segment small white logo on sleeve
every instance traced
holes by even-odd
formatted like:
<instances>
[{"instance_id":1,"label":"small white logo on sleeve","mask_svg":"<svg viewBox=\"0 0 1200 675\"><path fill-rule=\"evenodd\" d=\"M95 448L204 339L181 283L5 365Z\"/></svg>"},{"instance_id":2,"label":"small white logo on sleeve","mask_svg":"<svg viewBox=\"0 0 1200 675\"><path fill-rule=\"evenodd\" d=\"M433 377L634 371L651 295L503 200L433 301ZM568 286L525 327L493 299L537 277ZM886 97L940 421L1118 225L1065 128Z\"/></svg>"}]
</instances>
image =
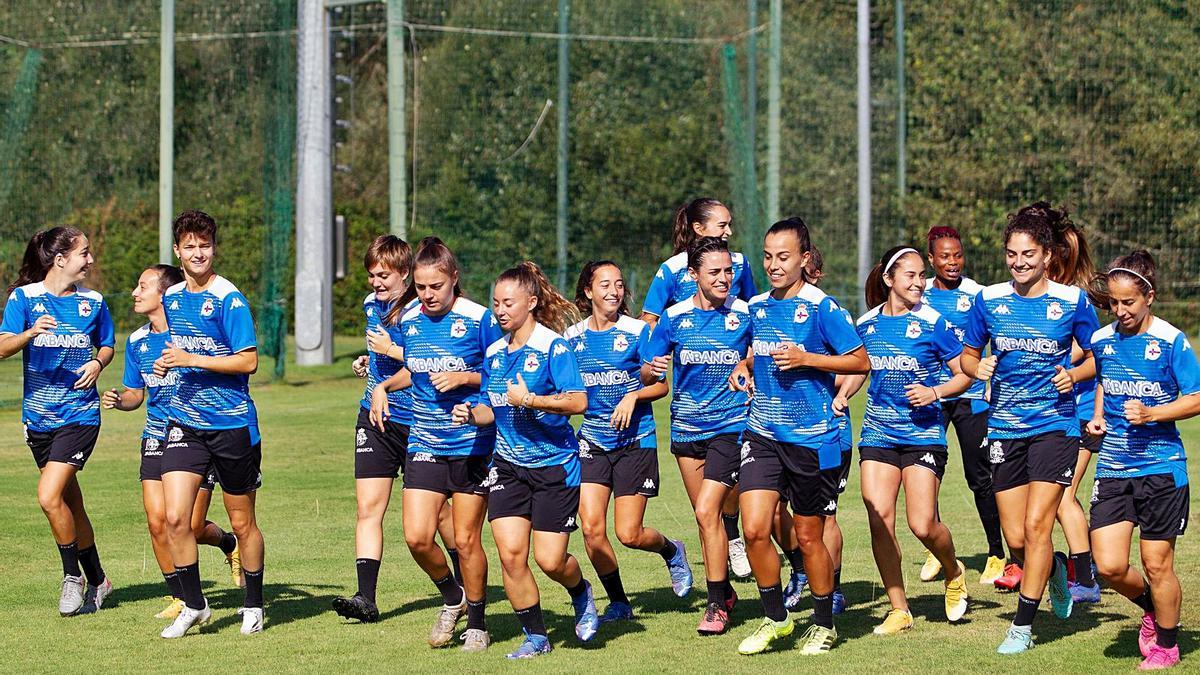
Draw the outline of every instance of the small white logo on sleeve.
<instances>
[{"instance_id":1,"label":"small white logo on sleeve","mask_svg":"<svg viewBox=\"0 0 1200 675\"><path fill-rule=\"evenodd\" d=\"M238 298L235 297L230 304L230 308L233 309L241 308L245 306L243 302Z\"/></svg>"},{"instance_id":2,"label":"small white logo on sleeve","mask_svg":"<svg viewBox=\"0 0 1200 675\"><path fill-rule=\"evenodd\" d=\"M567 347L563 344L558 344L554 347L553 356L560 356L567 353L568 351Z\"/></svg>"}]
</instances>

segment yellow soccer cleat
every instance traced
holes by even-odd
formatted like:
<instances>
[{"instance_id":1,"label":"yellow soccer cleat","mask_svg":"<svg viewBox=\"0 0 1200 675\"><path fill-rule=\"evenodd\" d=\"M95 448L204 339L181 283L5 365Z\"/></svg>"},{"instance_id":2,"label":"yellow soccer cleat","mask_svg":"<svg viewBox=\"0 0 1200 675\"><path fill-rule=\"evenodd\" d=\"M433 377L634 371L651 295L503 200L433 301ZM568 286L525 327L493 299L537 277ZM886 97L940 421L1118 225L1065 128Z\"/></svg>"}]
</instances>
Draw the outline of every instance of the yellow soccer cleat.
<instances>
[{"instance_id":1,"label":"yellow soccer cleat","mask_svg":"<svg viewBox=\"0 0 1200 675\"><path fill-rule=\"evenodd\" d=\"M876 635L895 635L910 630L914 625L914 620L912 614L908 610L897 608L891 608L887 614L883 622L876 626L872 632Z\"/></svg>"},{"instance_id":2,"label":"yellow soccer cleat","mask_svg":"<svg viewBox=\"0 0 1200 675\"><path fill-rule=\"evenodd\" d=\"M1005 558L994 556L988 556L984 569L979 578L979 583L985 585L994 585L995 581L1003 575L1006 562Z\"/></svg>"},{"instance_id":3,"label":"yellow soccer cleat","mask_svg":"<svg viewBox=\"0 0 1200 675\"><path fill-rule=\"evenodd\" d=\"M827 628L813 624L806 632L802 638L802 645L800 649L800 654L805 656L814 655L821 655L829 652L838 636L835 628Z\"/></svg>"},{"instance_id":4,"label":"yellow soccer cleat","mask_svg":"<svg viewBox=\"0 0 1200 675\"><path fill-rule=\"evenodd\" d=\"M761 653L767 650L776 639L788 636L794 631L794 622L789 616L785 621L777 622L765 617L755 631L740 643L738 652L743 655L751 655Z\"/></svg>"},{"instance_id":5,"label":"yellow soccer cleat","mask_svg":"<svg viewBox=\"0 0 1200 675\"><path fill-rule=\"evenodd\" d=\"M156 619L168 619L173 620L178 616L185 605L182 599L166 596L169 603L166 607L155 615Z\"/></svg>"},{"instance_id":6,"label":"yellow soccer cleat","mask_svg":"<svg viewBox=\"0 0 1200 675\"><path fill-rule=\"evenodd\" d=\"M920 579L924 582L930 582L936 579L942 570L942 565L931 552L926 551L927 557L920 571Z\"/></svg>"},{"instance_id":7,"label":"yellow soccer cleat","mask_svg":"<svg viewBox=\"0 0 1200 675\"><path fill-rule=\"evenodd\" d=\"M229 565L232 583L239 588L245 587L245 579L240 557L240 543L230 554L226 555L225 563Z\"/></svg>"},{"instance_id":8,"label":"yellow soccer cleat","mask_svg":"<svg viewBox=\"0 0 1200 675\"><path fill-rule=\"evenodd\" d=\"M956 561L959 574L955 579L945 581L945 611L947 619L952 623L959 621L966 613L968 606L968 597L965 579L965 567L961 561Z\"/></svg>"}]
</instances>

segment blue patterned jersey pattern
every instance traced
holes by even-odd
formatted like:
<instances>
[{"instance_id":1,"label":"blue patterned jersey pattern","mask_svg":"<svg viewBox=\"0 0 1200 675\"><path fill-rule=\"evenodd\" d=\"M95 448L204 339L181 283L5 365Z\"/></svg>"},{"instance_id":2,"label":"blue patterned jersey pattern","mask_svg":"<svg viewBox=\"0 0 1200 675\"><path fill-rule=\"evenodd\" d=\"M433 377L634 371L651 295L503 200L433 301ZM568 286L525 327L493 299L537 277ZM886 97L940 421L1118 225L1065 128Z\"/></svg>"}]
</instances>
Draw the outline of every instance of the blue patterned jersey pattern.
<instances>
[{"instance_id":1,"label":"blue patterned jersey pattern","mask_svg":"<svg viewBox=\"0 0 1200 675\"><path fill-rule=\"evenodd\" d=\"M668 307L684 301L694 296L697 290L697 285L688 274L687 253L682 252L673 256L661 264L652 281L643 304L642 310L660 317ZM754 279L743 254L731 251L731 256L734 274L730 294L738 299L747 300L757 293Z\"/></svg>"},{"instance_id":2,"label":"blue patterned jersey pattern","mask_svg":"<svg viewBox=\"0 0 1200 675\"><path fill-rule=\"evenodd\" d=\"M665 317L657 323L647 344L643 362L648 362L657 356L673 355L673 373L671 411L671 437L673 442L692 442L727 433L740 433L745 427L748 398L745 393L732 391L727 380L739 362L747 355L751 340L751 325L747 303L730 295L723 306L710 310L700 310L691 297L668 308Z\"/></svg>"},{"instance_id":3,"label":"blue patterned jersey pattern","mask_svg":"<svg viewBox=\"0 0 1200 675\"><path fill-rule=\"evenodd\" d=\"M376 386L394 375L404 367L403 362L375 352L368 348L368 364L365 391L360 403L363 409L370 409L373 392ZM391 303L378 300L372 291L363 301L363 308L366 319L366 335L382 328L396 344L402 345L401 329L398 321L392 324L386 323L386 318L392 307ZM410 387L388 392L389 421L405 425L411 425L413 418L412 410L413 402ZM415 299L403 310L406 311L416 303Z\"/></svg>"},{"instance_id":4,"label":"blue patterned jersey pattern","mask_svg":"<svg viewBox=\"0 0 1200 675\"><path fill-rule=\"evenodd\" d=\"M1092 378L1084 381L1077 382L1074 389L1076 404L1077 418L1081 424L1091 420L1095 402L1096 380ZM1095 313L1094 305L1091 312Z\"/></svg>"},{"instance_id":5,"label":"blue patterned jersey pattern","mask_svg":"<svg viewBox=\"0 0 1200 675\"><path fill-rule=\"evenodd\" d=\"M1145 333L1124 336L1113 323L1094 333L1092 343L1103 394L1103 415L1107 428L1097 460L1096 478L1122 478L1171 473L1177 485L1187 484L1186 456L1175 422L1154 422L1135 426L1125 419L1125 402L1137 400L1150 407L1166 404L1181 396L1200 393L1200 369L1194 351L1184 333L1156 316Z\"/></svg>"},{"instance_id":6,"label":"blue patterned jersey pattern","mask_svg":"<svg viewBox=\"0 0 1200 675\"><path fill-rule=\"evenodd\" d=\"M1079 437L1074 393L1060 394L1051 382L1057 366L1071 368L1070 356L1073 339L1084 350L1091 350L1091 337L1098 328L1097 318L1087 297L1079 288L1048 281L1046 293L1036 297L1023 297L1017 294L1011 282L989 285L976 297L970 312L964 344L977 349L990 345L991 353L999 358L991 382L989 440L1027 438L1059 430L1070 437Z\"/></svg>"},{"instance_id":7,"label":"blue patterned jersey pattern","mask_svg":"<svg viewBox=\"0 0 1200 675\"><path fill-rule=\"evenodd\" d=\"M577 485L579 473L578 444L567 416L524 407L510 406L507 399L507 385L521 376L530 393L541 396L570 392L587 393L580 373L578 362L566 340L545 326L537 324L527 342L516 350L509 350L511 336L507 335L491 344L486 351L482 393L494 412L496 432L495 454L510 463L529 468L568 465L568 476L574 476Z\"/></svg>"},{"instance_id":8,"label":"blue patterned jersey pattern","mask_svg":"<svg viewBox=\"0 0 1200 675\"><path fill-rule=\"evenodd\" d=\"M641 389L640 368L650 333L648 323L622 314L611 328L601 331L588 328L588 320L581 321L563 333L579 361L582 377L588 391L588 408L579 430L580 436L598 449L605 451L648 441L648 447L654 447L655 426L651 403L647 401L636 402L627 428L619 431L612 427L611 417L615 409L625 396Z\"/></svg>"},{"instance_id":9,"label":"blue patterned jersey pattern","mask_svg":"<svg viewBox=\"0 0 1200 675\"><path fill-rule=\"evenodd\" d=\"M171 403L180 375L176 370L168 371L165 376L158 376L153 371L153 363L161 354L170 338L170 332L154 332L149 323L129 334L124 351L125 362L122 380L123 386L130 389L145 389L146 421L142 438L165 439Z\"/></svg>"},{"instance_id":10,"label":"blue patterned jersey pattern","mask_svg":"<svg viewBox=\"0 0 1200 675\"><path fill-rule=\"evenodd\" d=\"M478 456L491 454L495 444L495 426L477 427L452 423L451 413L455 405L478 397L479 387L466 385L444 392L438 392L431 379L437 373L459 372L478 373L482 371L487 348L503 337L491 311L468 299L459 296L448 312L439 316L427 315L420 304L407 309L400 323L400 330L406 365L412 374L412 426L410 430L408 452L422 451L441 456Z\"/></svg>"},{"instance_id":11,"label":"blue patterned jersey pattern","mask_svg":"<svg viewBox=\"0 0 1200 675\"><path fill-rule=\"evenodd\" d=\"M225 357L257 347L255 329L248 302L232 283L217 275L204 290L197 292L187 290L185 281L169 288L162 296L173 345L190 353L213 357ZM258 443L253 407L249 391L249 375L222 374L198 368L179 368L179 379L170 407L171 421L190 428L208 430L248 427L252 430L252 443Z\"/></svg>"},{"instance_id":12,"label":"blue patterned jersey pattern","mask_svg":"<svg viewBox=\"0 0 1200 675\"><path fill-rule=\"evenodd\" d=\"M962 352L962 345L949 322L930 306L919 304L903 315L889 316L882 311L882 305L874 308L858 319L857 328L868 354L871 364L866 410L860 434L860 445L872 447L946 446L941 404L935 400L931 405L915 407L907 400L907 387L916 384L932 387L942 383L941 369Z\"/></svg>"},{"instance_id":13,"label":"blue patterned jersey pattern","mask_svg":"<svg viewBox=\"0 0 1200 675\"><path fill-rule=\"evenodd\" d=\"M805 284L794 297L778 300L766 292L757 296L748 303L753 325L753 364L755 392L750 402L748 428L758 434L775 441L817 449L838 440L838 427L832 412L835 374L808 368L783 371L776 364L770 353L786 345L814 354L839 355L852 352L863 346L851 317L835 300L813 284Z\"/></svg>"},{"instance_id":14,"label":"blue patterned jersey pattern","mask_svg":"<svg viewBox=\"0 0 1200 675\"><path fill-rule=\"evenodd\" d=\"M956 337L960 343L964 340L969 313L976 297L983 287L972 279L961 276L959 286L953 289L940 289L936 288L934 279L927 279L922 302L935 310L952 325ZM945 398L942 400L951 401L961 398L982 402L985 398L986 382L974 379L966 392L958 396ZM940 384L949 381L953 375L947 365L942 367Z\"/></svg>"},{"instance_id":15,"label":"blue patterned jersey pattern","mask_svg":"<svg viewBox=\"0 0 1200 675\"><path fill-rule=\"evenodd\" d=\"M57 323L53 331L33 337L22 350L23 384L22 419L29 431L48 432L69 424L100 425L99 396L95 387L75 389L74 384L80 377L79 369L95 356L95 349L114 346L115 339L113 323L106 303L99 292L80 287L65 296L53 295L39 282L15 288L8 298L0 325L0 333L19 334L32 327L41 315L51 315Z\"/></svg>"}]
</instances>

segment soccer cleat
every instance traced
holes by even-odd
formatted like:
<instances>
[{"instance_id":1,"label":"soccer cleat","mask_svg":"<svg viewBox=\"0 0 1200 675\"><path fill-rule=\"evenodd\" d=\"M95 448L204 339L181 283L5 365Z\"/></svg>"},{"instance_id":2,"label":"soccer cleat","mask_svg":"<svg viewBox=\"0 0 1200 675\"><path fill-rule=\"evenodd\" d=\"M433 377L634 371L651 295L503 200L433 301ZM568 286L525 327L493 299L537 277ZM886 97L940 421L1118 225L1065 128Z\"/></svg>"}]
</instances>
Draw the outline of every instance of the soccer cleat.
<instances>
[{"instance_id":1,"label":"soccer cleat","mask_svg":"<svg viewBox=\"0 0 1200 675\"><path fill-rule=\"evenodd\" d=\"M728 613L732 614L734 608L737 602L738 598L735 589L734 591L731 586L730 592L725 601L725 606Z\"/></svg>"},{"instance_id":2,"label":"soccer cleat","mask_svg":"<svg viewBox=\"0 0 1200 675\"><path fill-rule=\"evenodd\" d=\"M185 606L172 623L165 628L160 634L162 638L171 639L182 638L194 625L197 629L212 620L212 612L206 600L203 609L196 610Z\"/></svg>"},{"instance_id":3,"label":"soccer cleat","mask_svg":"<svg viewBox=\"0 0 1200 675\"><path fill-rule=\"evenodd\" d=\"M595 603L591 585L585 581L586 591L578 597L571 600L575 615L575 633L580 641L586 642L592 639L597 632L600 621Z\"/></svg>"},{"instance_id":4,"label":"soccer cleat","mask_svg":"<svg viewBox=\"0 0 1200 675\"><path fill-rule=\"evenodd\" d=\"M802 644L800 650L800 654L805 656L827 654L831 649L838 636L836 629L813 625L808 630L802 638Z\"/></svg>"},{"instance_id":5,"label":"soccer cleat","mask_svg":"<svg viewBox=\"0 0 1200 675\"><path fill-rule=\"evenodd\" d=\"M807 583L807 576L803 573L793 571L784 590L784 607L790 610L794 609L800 602L802 598L802 593Z\"/></svg>"},{"instance_id":6,"label":"soccer cleat","mask_svg":"<svg viewBox=\"0 0 1200 675\"><path fill-rule=\"evenodd\" d=\"M946 616L949 622L953 623L959 621L966 613L968 606L968 597L966 585L965 568L961 561L957 561L959 575L954 579L945 581L945 596L944 601Z\"/></svg>"},{"instance_id":7,"label":"soccer cleat","mask_svg":"<svg viewBox=\"0 0 1200 675\"><path fill-rule=\"evenodd\" d=\"M667 564L673 591L677 596L682 598L687 596L693 586L693 574L687 559L683 541L673 540L672 542L676 547L676 554Z\"/></svg>"},{"instance_id":8,"label":"soccer cleat","mask_svg":"<svg viewBox=\"0 0 1200 675\"><path fill-rule=\"evenodd\" d=\"M1074 603L1098 603L1100 600L1100 588L1098 582L1090 586L1086 586L1076 583L1068 582L1068 589Z\"/></svg>"},{"instance_id":9,"label":"soccer cleat","mask_svg":"<svg viewBox=\"0 0 1200 675\"><path fill-rule=\"evenodd\" d=\"M65 575L62 581L59 604L59 611L61 616L70 616L76 614L84 604L85 598L86 585L82 576Z\"/></svg>"},{"instance_id":10,"label":"soccer cleat","mask_svg":"<svg viewBox=\"0 0 1200 675\"><path fill-rule=\"evenodd\" d=\"M175 598L171 596L166 596L169 604L162 610L156 614L154 618L161 619L175 619L179 614L184 606L184 601L179 598Z\"/></svg>"},{"instance_id":11,"label":"soccer cleat","mask_svg":"<svg viewBox=\"0 0 1200 675\"><path fill-rule=\"evenodd\" d=\"M934 555L930 552L926 551L927 555L926 559L920 570L920 579L924 582L930 582L936 579L942 570L942 565Z\"/></svg>"},{"instance_id":12,"label":"soccer cleat","mask_svg":"<svg viewBox=\"0 0 1200 675\"><path fill-rule=\"evenodd\" d=\"M529 633L523 629L526 638L516 651L505 655L509 659L523 659L536 657L550 653L552 649L547 636Z\"/></svg>"},{"instance_id":13,"label":"soccer cleat","mask_svg":"<svg viewBox=\"0 0 1200 675\"><path fill-rule=\"evenodd\" d=\"M997 653L1004 655L1009 655L1022 653L1034 647L1034 643L1031 634L1030 627L1018 627L1010 624L1005 639L997 649Z\"/></svg>"},{"instance_id":14,"label":"soccer cleat","mask_svg":"<svg viewBox=\"0 0 1200 675\"><path fill-rule=\"evenodd\" d=\"M88 585L85 595L85 601L76 614L82 615L95 613L102 608L104 600L113 592L113 587L111 581L106 577L103 583L98 586Z\"/></svg>"},{"instance_id":15,"label":"soccer cleat","mask_svg":"<svg viewBox=\"0 0 1200 675\"><path fill-rule=\"evenodd\" d=\"M728 559L729 569L736 577L745 578L751 575L752 571L748 558L745 551L745 543L742 537L728 541Z\"/></svg>"},{"instance_id":16,"label":"soccer cleat","mask_svg":"<svg viewBox=\"0 0 1200 675\"><path fill-rule=\"evenodd\" d=\"M1023 576L1023 569L1020 565L1010 562L1004 568L1003 575L994 581L994 585L997 589L1005 591L1014 591L1019 587Z\"/></svg>"},{"instance_id":17,"label":"soccer cleat","mask_svg":"<svg viewBox=\"0 0 1200 675\"><path fill-rule=\"evenodd\" d=\"M873 630L874 635L894 635L911 629L914 625L914 620L909 610L895 608L891 608L888 612L883 622L876 626Z\"/></svg>"},{"instance_id":18,"label":"soccer cleat","mask_svg":"<svg viewBox=\"0 0 1200 675\"><path fill-rule=\"evenodd\" d=\"M1144 658L1149 656L1152 648L1157 644L1157 627L1155 614L1152 611L1144 614L1139 628L1138 641L1139 651Z\"/></svg>"},{"instance_id":19,"label":"soccer cleat","mask_svg":"<svg viewBox=\"0 0 1200 675\"><path fill-rule=\"evenodd\" d=\"M756 630L741 642L738 648L738 652L743 655L751 655L765 652L775 640L790 635L794 630L795 625L793 620L789 617L783 621L779 622L774 621L769 618L764 617Z\"/></svg>"},{"instance_id":20,"label":"soccer cleat","mask_svg":"<svg viewBox=\"0 0 1200 675\"><path fill-rule=\"evenodd\" d=\"M1005 558L996 556L988 556L984 569L979 578L979 583L984 585L993 584L1005 573Z\"/></svg>"},{"instance_id":21,"label":"soccer cleat","mask_svg":"<svg viewBox=\"0 0 1200 675\"><path fill-rule=\"evenodd\" d=\"M349 598L343 597L335 597L331 606L338 615L348 619L355 619L361 622L368 623L378 622L380 616L379 611L375 603L358 592Z\"/></svg>"},{"instance_id":22,"label":"soccer cleat","mask_svg":"<svg viewBox=\"0 0 1200 675\"><path fill-rule=\"evenodd\" d=\"M724 634L728 629L729 625L729 615L727 610L717 603L708 603L702 619L697 628L697 633L703 636L716 635Z\"/></svg>"},{"instance_id":23,"label":"soccer cleat","mask_svg":"<svg viewBox=\"0 0 1200 675\"><path fill-rule=\"evenodd\" d=\"M1069 590L1066 575L1066 556L1059 551L1054 554L1055 563L1052 567L1051 575L1048 581L1048 589L1052 608L1055 615L1062 620L1070 617L1073 605L1072 595Z\"/></svg>"},{"instance_id":24,"label":"soccer cleat","mask_svg":"<svg viewBox=\"0 0 1200 675\"><path fill-rule=\"evenodd\" d=\"M260 607L242 607L237 610L237 613L242 616L242 624L240 629L241 635L250 635L263 632L264 614L264 610Z\"/></svg>"},{"instance_id":25,"label":"soccer cleat","mask_svg":"<svg viewBox=\"0 0 1200 675\"><path fill-rule=\"evenodd\" d=\"M633 612L631 607L628 603L622 602L612 602L607 606L605 610L600 616L599 620L601 624L625 620L629 620L633 619Z\"/></svg>"},{"instance_id":26,"label":"soccer cleat","mask_svg":"<svg viewBox=\"0 0 1200 675\"><path fill-rule=\"evenodd\" d=\"M454 639L454 631L459 621L465 616L467 609L466 597L464 592L461 603L455 606L443 605L439 612L427 643L434 648L439 648L447 645Z\"/></svg>"},{"instance_id":27,"label":"soccer cleat","mask_svg":"<svg viewBox=\"0 0 1200 675\"><path fill-rule=\"evenodd\" d=\"M1170 668L1180 663L1180 658L1179 649L1177 645L1168 649L1155 644L1151 647L1150 652L1142 662L1138 665L1138 670L1153 670Z\"/></svg>"},{"instance_id":28,"label":"soccer cleat","mask_svg":"<svg viewBox=\"0 0 1200 675\"><path fill-rule=\"evenodd\" d=\"M240 544L238 544L230 554L226 555L225 562L228 566L230 570L231 578L232 583L237 587L241 588L245 587L245 579L240 557Z\"/></svg>"},{"instance_id":29,"label":"soccer cleat","mask_svg":"<svg viewBox=\"0 0 1200 675\"><path fill-rule=\"evenodd\" d=\"M842 614L848 606L846 598L842 591L835 589L832 595L832 614L836 616Z\"/></svg>"},{"instance_id":30,"label":"soccer cleat","mask_svg":"<svg viewBox=\"0 0 1200 675\"><path fill-rule=\"evenodd\" d=\"M485 651L491 646L490 634L486 630L469 628L459 637L463 644L460 650L466 653L477 653Z\"/></svg>"}]
</instances>

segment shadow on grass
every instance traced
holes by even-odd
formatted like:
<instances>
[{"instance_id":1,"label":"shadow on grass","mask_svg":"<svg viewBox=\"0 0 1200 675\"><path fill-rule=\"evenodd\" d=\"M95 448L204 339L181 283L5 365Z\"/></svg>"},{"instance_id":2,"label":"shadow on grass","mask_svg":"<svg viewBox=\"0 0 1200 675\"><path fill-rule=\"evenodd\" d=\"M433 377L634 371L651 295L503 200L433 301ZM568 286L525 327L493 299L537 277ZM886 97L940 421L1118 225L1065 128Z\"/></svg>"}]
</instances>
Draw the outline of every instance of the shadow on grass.
<instances>
[{"instance_id":1,"label":"shadow on grass","mask_svg":"<svg viewBox=\"0 0 1200 675\"><path fill-rule=\"evenodd\" d=\"M334 594L321 591L340 587L332 585L292 584L265 584L263 591L266 608L266 622L268 626L274 627L315 617L331 611L331 604ZM237 608L242 606L244 599L244 589L226 587L215 591L208 591L208 598L211 606L215 608ZM240 617L235 614L223 616L212 623L215 630L240 623Z\"/></svg>"},{"instance_id":2,"label":"shadow on grass","mask_svg":"<svg viewBox=\"0 0 1200 675\"><path fill-rule=\"evenodd\" d=\"M1127 621L1128 617L1121 613L1104 610L1102 605L1087 603L1075 603L1070 618L1066 620L1060 620L1051 612L1048 598L1044 603L1034 627L1035 640L1039 644L1048 644L1079 633L1085 633L1104 623L1115 621ZM1135 639L1132 644L1135 655L1137 648Z\"/></svg>"}]
</instances>

